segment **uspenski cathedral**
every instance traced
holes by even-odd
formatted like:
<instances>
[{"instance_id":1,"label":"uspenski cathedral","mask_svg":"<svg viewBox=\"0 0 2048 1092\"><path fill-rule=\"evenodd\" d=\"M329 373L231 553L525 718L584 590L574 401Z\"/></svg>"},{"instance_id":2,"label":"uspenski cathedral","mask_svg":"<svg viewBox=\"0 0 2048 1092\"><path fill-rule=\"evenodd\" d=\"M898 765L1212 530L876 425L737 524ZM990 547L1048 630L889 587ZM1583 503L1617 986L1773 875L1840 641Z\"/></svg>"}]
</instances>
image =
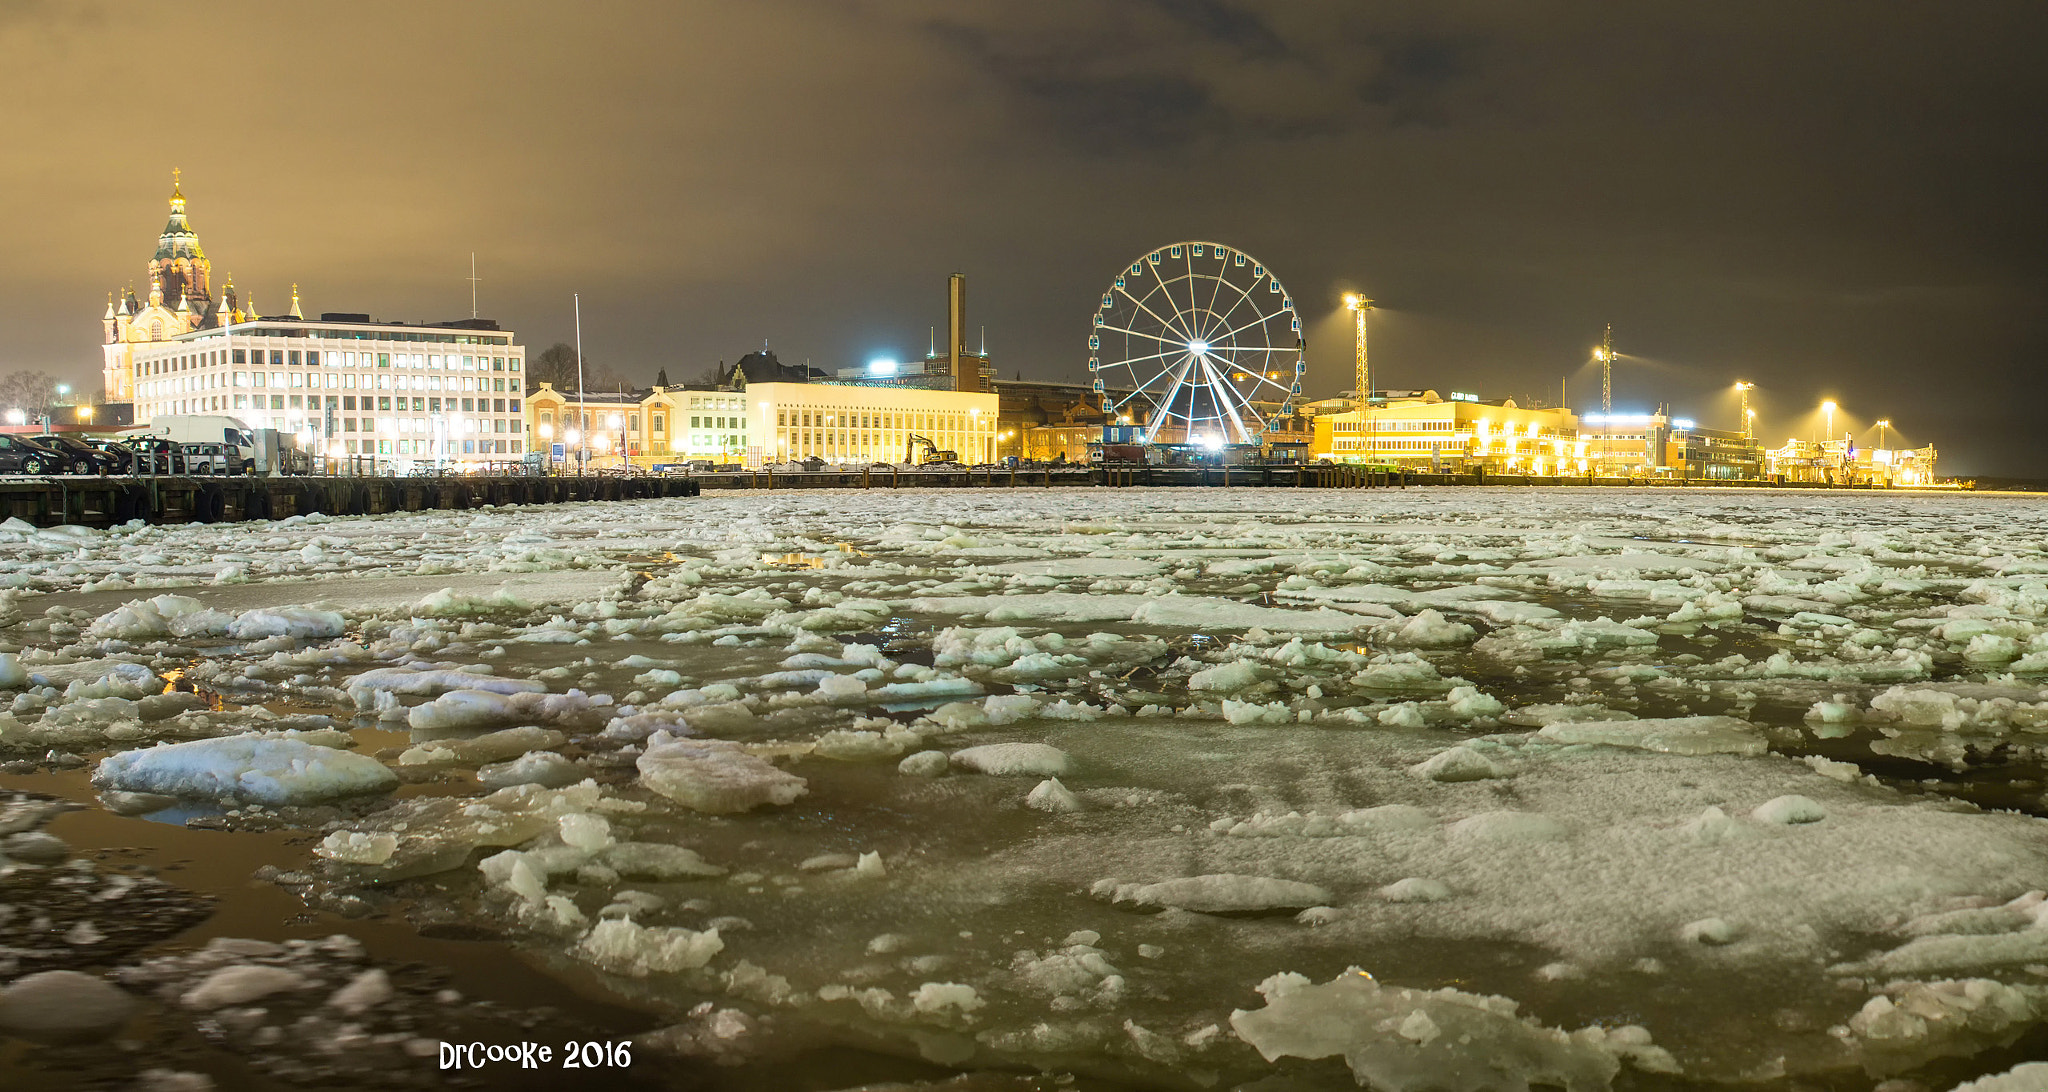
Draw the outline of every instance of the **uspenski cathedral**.
<instances>
[{"instance_id":1,"label":"uspenski cathedral","mask_svg":"<svg viewBox=\"0 0 2048 1092\"><path fill-rule=\"evenodd\" d=\"M168 340L189 332L234 324L258 317L252 304L239 299L230 277L216 301L211 280L211 265L188 219L178 171L174 170L169 217L147 268L149 289L140 299L133 283L117 294L110 293L104 319L104 367L105 401L127 403L134 398L133 348L136 344Z\"/></svg>"}]
</instances>

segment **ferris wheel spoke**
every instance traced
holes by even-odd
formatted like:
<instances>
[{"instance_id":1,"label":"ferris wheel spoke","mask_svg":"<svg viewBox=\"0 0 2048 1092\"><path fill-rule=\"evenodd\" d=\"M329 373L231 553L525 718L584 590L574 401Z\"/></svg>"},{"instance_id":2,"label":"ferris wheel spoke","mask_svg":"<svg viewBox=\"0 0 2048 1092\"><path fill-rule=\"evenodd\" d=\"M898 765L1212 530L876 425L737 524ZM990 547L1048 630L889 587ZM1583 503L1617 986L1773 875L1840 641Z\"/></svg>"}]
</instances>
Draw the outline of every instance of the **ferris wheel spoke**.
<instances>
[{"instance_id":1,"label":"ferris wheel spoke","mask_svg":"<svg viewBox=\"0 0 2048 1092\"><path fill-rule=\"evenodd\" d=\"M1178 392L1184 384L1190 368L1182 367L1176 375L1173 384L1158 407L1159 412L1155 412L1146 429L1146 438L1148 443L1157 435L1160 429L1172 416L1172 407ZM1190 417L1192 414L1192 399L1190 405Z\"/></svg>"},{"instance_id":2,"label":"ferris wheel spoke","mask_svg":"<svg viewBox=\"0 0 2048 1092\"><path fill-rule=\"evenodd\" d=\"M1183 343L1174 339L1168 338L1138 330L1105 325L1095 329L1123 333L1134 336L1147 338L1161 343L1185 347Z\"/></svg>"},{"instance_id":3,"label":"ferris wheel spoke","mask_svg":"<svg viewBox=\"0 0 2048 1092\"><path fill-rule=\"evenodd\" d=\"M1287 313L1284 309L1268 315L1264 315L1245 324L1224 332L1219 338L1227 338L1243 331L1280 317Z\"/></svg>"},{"instance_id":4,"label":"ferris wheel spoke","mask_svg":"<svg viewBox=\"0 0 2048 1092\"><path fill-rule=\"evenodd\" d=\"M1182 334L1185 339L1193 336L1179 326L1174 321L1163 318L1149 307L1144 301L1133 296L1125 289L1119 288L1115 290L1131 301L1133 305L1141 310L1164 328ZM1176 309L1175 319L1179 317Z\"/></svg>"},{"instance_id":5,"label":"ferris wheel spoke","mask_svg":"<svg viewBox=\"0 0 2048 1092\"><path fill-rule=\"evenodd\" d=\"M1217 313L1215 309L1223 288L1228 282L1226 277L1219 275L1213 278L1214 282L1210 301L1207 309L1207 313L1218 318L1220 324L1227 320Z\"/></svg>"},{"instance_id":6,"label":"ferris wheel spoke","mask_svg":"<svg viewBox=\"0 0 2048 1092\"><path fill-rule=\"evenodd\" d=\"M1182 354L1178 361L1162 365L1159 371L1149 378L1135 385L1134 390L1140 393L1147 393L1154 384L1174 373L1175 367L1186 362L1187 354ZM1134 379L1137 371L1133 370L1132 375Z\"/></svg>"},{"instance_id":7,"label":"ferris wheel spoke","mask_svg":"<svg viewBox=\"0 0 2048 1092\"><path fill-rule=\"evenodd\" d=\"M1118 361L1104 367L1127 367L1133 364L1179 355L1186 355L1188 350L1184 346L1157 353Z\"/></svg>"},{"instance_id":8,"label":"ferris wheel spoke","mask_svg":"<svg viewBox=\"0 0 2048 1092\"><path fill-rule=\"evenodd\" d=\"M1233 289L1239 291L1239 296L1222 315L1223 325L1228 325L1240 307L1251 301L1251 291L1232 284ZM1257 311L1256 304L1252 310ZM1255 281L1253 287L1259 282Z\"/></svg>"},{"instance_id":9,"label":"ferris wheel spoke","mask_svg":"<svg viewBox=\"0 0 2048 1092\"><path fill-rule=\"evenodd\" d=\"M1237 413L1236 399L1224 384L1214 368L1210 367L1205 360L1203 367L1206 381L1219 412L1218 421L1222 419L1221 415L1227 413L1229 420L1236 431L1240 443L1247 433Z\"/></svg>"}]
</instances>

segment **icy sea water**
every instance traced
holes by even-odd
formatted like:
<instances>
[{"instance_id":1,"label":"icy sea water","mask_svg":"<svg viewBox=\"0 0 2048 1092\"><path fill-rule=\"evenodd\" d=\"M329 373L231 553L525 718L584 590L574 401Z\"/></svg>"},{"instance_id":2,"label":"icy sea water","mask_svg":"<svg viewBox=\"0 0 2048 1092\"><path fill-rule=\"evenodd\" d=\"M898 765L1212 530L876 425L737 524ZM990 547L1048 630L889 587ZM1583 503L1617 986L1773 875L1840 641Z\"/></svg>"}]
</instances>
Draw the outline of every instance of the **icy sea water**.
<instances>
[{"instance_id":1,"label":"icy sea water","mask_svg":"<svg viewBox=\"0 0 2048 1092\"><path fill-rule=\"evenodd\" d=\"M430 1041L637 1037L626 1073L455 1075L483 1088L584 1077L674 1088L1376 1088L1945 1088L2048 1054L2048 856L2042 743L2048 740L2048 504L2039 498L1687 491L1009 491L759 496L92 533L0 526L5 579L0 735L1 830L55 835L72 856L19 842L0 888L0 981L57 967L107 975L143 1001L107 1049L5 1039L0 1077L127 1087L145 1069L207 1072L223 1087L438 1085ZM293 986L219 1005L199 986L239 967L283 969ZM102 758L165 741L188 747L117 784L88 780Z\"/></svg>"}]
</instances>

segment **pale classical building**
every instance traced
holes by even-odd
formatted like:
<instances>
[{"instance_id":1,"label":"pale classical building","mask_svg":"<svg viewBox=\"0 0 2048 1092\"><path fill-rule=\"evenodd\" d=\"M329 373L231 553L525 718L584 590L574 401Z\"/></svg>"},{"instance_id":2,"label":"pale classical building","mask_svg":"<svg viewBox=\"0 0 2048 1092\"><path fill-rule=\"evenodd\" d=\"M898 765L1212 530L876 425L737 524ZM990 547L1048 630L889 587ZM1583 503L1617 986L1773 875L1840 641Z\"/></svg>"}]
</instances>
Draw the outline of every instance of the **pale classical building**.
<instances>
[{"instance_id":1,"label":"pale classical building","mask_svg":"<svg viewBox=\"0 0 2048 1092\"><path fill-rule=\"evenodd\" d=\"M926 451L914 437L928 438L938 450L954 452L966 464L994 462L996 456L999 398L997 394L908 388L868 387L818 383L750 383L743 393L751 429L749 460L784 462L816 458L839 464L918 461Z\"/></svg>"},{"instance_id":2,"label":"pale classical building","mask_svg":"<svg viewBox=\"0 0 2048 1092\"><path fill-rule=\"evenodd\" d=\"M627 461L640 466L697 461L755 466L814 458L837 464L920 461L925 449L911 438L922 435L970 464L996 459L998 395L922 389L852 386L821 382L755 382L740 390L660 387L617 393L558 391L548 381L538 385L527 398L528 428L535 446L569 462L585 459L599 467Z\"/></svg>"}]
</instances>

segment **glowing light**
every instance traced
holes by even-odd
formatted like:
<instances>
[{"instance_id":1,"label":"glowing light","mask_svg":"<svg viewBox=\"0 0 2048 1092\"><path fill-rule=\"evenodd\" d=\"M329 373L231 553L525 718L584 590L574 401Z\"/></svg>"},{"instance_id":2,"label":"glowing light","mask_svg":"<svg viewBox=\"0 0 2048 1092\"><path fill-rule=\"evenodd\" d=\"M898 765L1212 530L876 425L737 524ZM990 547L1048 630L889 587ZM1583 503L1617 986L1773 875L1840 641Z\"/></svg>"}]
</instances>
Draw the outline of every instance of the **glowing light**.
<instances>
[{"instance_id":1,"label":"glowing light","mask_svg":"<svg viewBox=\"0 0 2048 1092\"><path fill-rule=\"evenodd\" d=\"M1189 342L1188 345L1191 353L1197 356L1203 356L1208 353L1210 346L1208 342L1204 340L1197 339Z\"/></svg>"},{"instance_id":2,"label":"glowing light","mask_svg":"<svg viewBox=\"0 0 2048 1092\"><path fill-rule=\"evenodd\" d=\"M1673 419L1670 424L1677 429L1689 430L1696 427L1695 421L1689 419Z\"/></svg>"},{"instance_id":3,"label":"glowing light","mask_svg":"<svg viewBox=\"0 0 2048 1092\"><path fill-rule=\"evenodd\" d=\"M893 374L898 367L898 362L882 357L867 363L867 371L870 376L881 376Z\"/></svg>"}]
</instances>

